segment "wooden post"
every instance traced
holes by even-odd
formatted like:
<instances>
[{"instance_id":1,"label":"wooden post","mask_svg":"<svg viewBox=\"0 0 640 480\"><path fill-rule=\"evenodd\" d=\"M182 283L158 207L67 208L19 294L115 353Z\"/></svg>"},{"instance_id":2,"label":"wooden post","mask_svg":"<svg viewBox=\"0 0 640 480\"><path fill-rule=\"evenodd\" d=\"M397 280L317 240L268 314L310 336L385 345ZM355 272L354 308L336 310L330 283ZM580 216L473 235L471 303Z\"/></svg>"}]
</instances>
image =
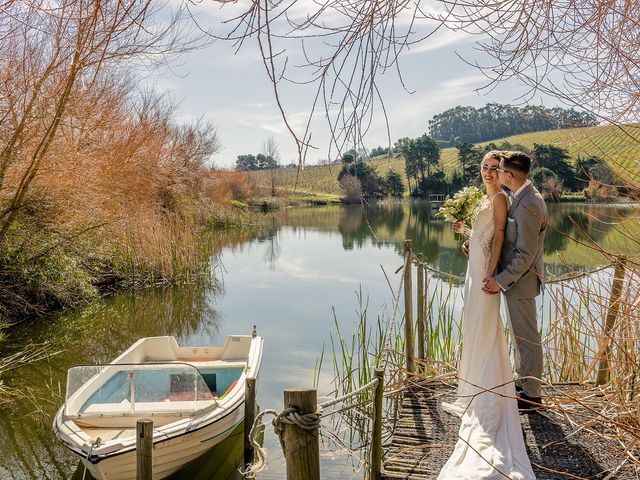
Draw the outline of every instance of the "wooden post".
<instances>
[{"instance_id":1,"label":"wooden post","mask_svg":"<svg viewBox=\"0 0 640 480\"><path fill-rule=\"evenodd\" d=\"M625 262L624 258L618 257L614 267L614 275L608 309L604 326L605 340L605 346L601 354L597 377L596 381L596 385L602 385L608 382L610 374L609 359L611 352L611 342L610 333L615 324L619 309L625 270Z\"/></svg>"},{"instance_id":2,"label":"wooden post","mask_svg":"<svg viewBox=\"0 0 640 480\"><path fill-rule=\"evenodd\" d=\"M318 429L308 430L301 428L294 424L284 424L283 436L285 449L287 480L320 480L319 450L319 434ZM316 389L305 388L293 388L284 391L284 408L296 407L300 414L316 413L317 407Z\"/></svg>"},{"instance_id":3,"label":"wooden post","mask_svg":"<svg viewBox=\"0 0 640 480\"><path fill-rule=\"evenodd\" d=\"M246 380L245 397L244 426L244 462L245 468L253 462L254 456L254 449L250 442L250 432L254 422L256 414L256 379L248 377Z\"/></svg>"},{"instance_id":4,"label":"wooden post","mask_svg":"<svg viewBox=\"0 0 640 480\"><path fill-rule=\"evenodd\" d=\"M384 369L380 368L375 368L375 376L378 380L375 390L373 406L373 427L370 458L371 467L370 474L370 480L379 480L381 472L382 456L382 409L384 389Z\"/></svg>"},{"instance_id":5,"label":"wooden post","mask_svg":"<svg viewBox=\"0 0 640 480\"><path fill-rule=\"evenodd\" d=\"M432 359L431 350L431 333L432 327L431 322L431 318L427 319L426 311L427 305L427 297L429 289L429 273L428 269L424 266L424 282L425 298L423 308L424 308L425 322L425 335L426 339L425 344L425 359Z\"/></svg>"},{"instance_id":6,"label":"wooden post","mask_svg":"<svg viewBox=\"0 0 640 480\"><path fill-rule=\"evenodd\" d=\"M418 260L417 271L417 323L418 345L418 358L424 362L425 356L425 305L424 307L425 299L424 270L424 255L421 253L417 255Z\"/></svg>"},{"instance_id":7,"label":"wooden post","mask_svg":"<svg viewBox=\"0 0 640 480\"><path fill-rule=\"evenodd\" d=\"M153 432L153 421L150 419L139 419L136 424L136 440L137 480L152 480Z\"/></svg>"},{"instance_id":8,"label":"wooden post","mask_svg":"<svg viewBox=\"0 0 640 480\"><path fill-rule=\"evenodd\" d=\"M404 286L405 308L405 331L406 353L406 368L408 373L415 373L414 352L413 323L412 290L412 253L412 240L405 240L405 247Z\"/></svg>"}]
</instances>

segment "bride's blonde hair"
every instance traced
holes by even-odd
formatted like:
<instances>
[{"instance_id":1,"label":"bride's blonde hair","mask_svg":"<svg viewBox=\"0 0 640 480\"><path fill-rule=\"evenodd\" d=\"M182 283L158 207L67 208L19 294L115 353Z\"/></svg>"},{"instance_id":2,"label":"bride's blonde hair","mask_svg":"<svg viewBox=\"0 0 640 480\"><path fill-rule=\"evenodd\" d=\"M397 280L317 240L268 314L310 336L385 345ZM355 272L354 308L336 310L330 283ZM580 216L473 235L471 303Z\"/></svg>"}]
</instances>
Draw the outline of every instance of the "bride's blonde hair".
<instances>
[{"instance_id":1,"label":"bride's blonde hair","mask_svg":"<svg viewBox=\"0 0 640 480\"><path fill-rule=\"evenodd\" d=\"M489 159L491 159L502 160L507 152L499 150L492 150L490 151L489 151L483 156L482 161Z\"/></svg>"}]
</instances>

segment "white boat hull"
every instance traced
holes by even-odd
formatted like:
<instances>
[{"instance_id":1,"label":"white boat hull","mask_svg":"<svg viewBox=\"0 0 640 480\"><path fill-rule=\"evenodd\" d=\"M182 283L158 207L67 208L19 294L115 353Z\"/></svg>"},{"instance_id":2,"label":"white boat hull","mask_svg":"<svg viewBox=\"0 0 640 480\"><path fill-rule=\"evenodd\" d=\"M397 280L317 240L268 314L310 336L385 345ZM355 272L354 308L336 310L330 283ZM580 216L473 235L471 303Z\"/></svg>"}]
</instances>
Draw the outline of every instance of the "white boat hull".
<instances>
[{"instance_id":1,"label":"white boat hull","mask_svg":"<svg viewBox=\"0 0 640 480\"><path fill-rule=\"evenodd\" d=\"M72 393L54 419L54 432L63 444L78 455L88 472L98 480L134 480L137 474L136 441L135 422L141 418L149 418L154 421L152 461L153 479L162 479L168 477L230 436L244 419L246 378L257 378L262 356L263 341L260 337L228 336L223 347L178 347L173 337L154 337L140 340L124 353ZM121 403L101 403L86 400L102 385L107 385L105 378L115 378L110 371L142 368L141 371L162 372L172 372L175 365L182 366L186 364L192 369L197 368L219 372L220 386L225 389L227 383L236 378L223 395L204 401L196 395L191 402L180 398L174 401L160 400L150 404L147 400L140 401L133 390L127 398L139 400L130 412L121 409ZM238 377L229 377L229 369L241 372ZM152 364L143 363L152 356Z\"/></svg>"},{"instance_id":2,"label":"white boat hull","mask_svg":"<svg viewBox=\"0 0 640 480\"><path fill-rule=\"evenodd\" d=\"M225 418L193 432L188 433L163 441L154 441L153 450L153 479L160 479L166 478L228 437L244 417L244 402L233 412L228 414ZM135 479L137 471L136 450L125 453L115 455L99 461L95 464L83 458L82 462L90 473L98 480L128 480Z\"/></svg>"}]
</instances>

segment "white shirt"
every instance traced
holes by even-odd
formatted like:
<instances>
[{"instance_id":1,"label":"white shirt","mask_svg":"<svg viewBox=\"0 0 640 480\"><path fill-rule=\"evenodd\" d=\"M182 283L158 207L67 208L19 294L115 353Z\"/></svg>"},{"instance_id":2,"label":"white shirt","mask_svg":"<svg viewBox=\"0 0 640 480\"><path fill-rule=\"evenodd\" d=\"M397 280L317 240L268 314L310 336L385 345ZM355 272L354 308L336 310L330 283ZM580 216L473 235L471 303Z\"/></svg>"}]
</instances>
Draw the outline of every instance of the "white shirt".
<instances>
[{"instance_id":1,"label":"white shirt","mask_svg":"<svg viewBox=\"0 0 640 480\"><path fill-rule=\"evenodd\" d=\"M511 195L515 198L517 198L519 195L525 188L526 187L531 184L530 180L526 179L522 186L516 191Z\"/></svg>"}]
</instances>

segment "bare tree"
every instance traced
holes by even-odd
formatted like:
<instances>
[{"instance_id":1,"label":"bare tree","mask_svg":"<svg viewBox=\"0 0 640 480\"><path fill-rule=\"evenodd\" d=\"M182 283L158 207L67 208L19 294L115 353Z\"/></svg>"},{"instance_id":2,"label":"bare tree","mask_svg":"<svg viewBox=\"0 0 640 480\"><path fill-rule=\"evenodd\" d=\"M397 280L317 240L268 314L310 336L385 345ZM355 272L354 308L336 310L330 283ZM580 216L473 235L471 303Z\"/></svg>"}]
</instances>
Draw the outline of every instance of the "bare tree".
<instances>
[{"instance_id":1,"label":"bare tree","mask_svg":"<svg viewBox=\"0 0 640 480\"><path fill-rule=\"evenodd\" d=\"M281 168L281 158L278 146L273 137L269 137L263 144L261 153L270 159L269 166L271 185L271 196L276 197L276 189L279 169Z\"/></svg>"},{"instance_id":2,"label":"bare tree","mask_svg":"<svg viewBox=\"0 0 640 480\"><path fill-rule=\"evenodd\" d=\"M102 78L127 61L149 61L165 59L168 55L195 47L199 42L180 26L181 12L176 12L162 23L157 21L158 9L156 2L126 2L122 0L99 2L88 0L66 0L52 4L42 0L34 2L4 2L0 7L0 112L0 201L0 243L27 202L30 188L43 166L52 161L51 149L62 125L73 121L73 115L69 108L75 97L82 96L99 84Z\"/></svg>"}]
</instances>

